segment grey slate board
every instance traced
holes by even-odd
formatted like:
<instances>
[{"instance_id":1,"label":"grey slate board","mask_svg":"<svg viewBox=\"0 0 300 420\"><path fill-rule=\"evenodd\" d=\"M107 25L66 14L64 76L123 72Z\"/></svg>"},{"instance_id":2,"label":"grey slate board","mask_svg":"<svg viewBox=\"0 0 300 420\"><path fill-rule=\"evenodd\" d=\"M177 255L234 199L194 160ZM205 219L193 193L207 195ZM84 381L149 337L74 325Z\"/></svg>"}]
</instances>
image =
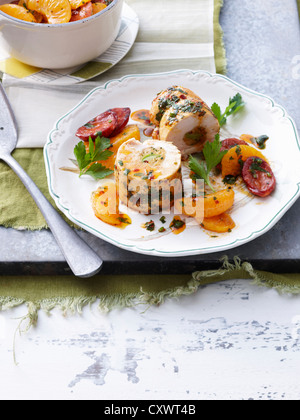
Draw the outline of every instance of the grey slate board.
<instances>
[{"instance_id":1,"label":"grey slate board","mask_svg":"<svg viewBox=\"0 0 300 420\"><path fill-rule=\"evenodd\" d=\"M296 0L286 0L282 3L275 0L225 0L221 18L228 61L228 77L254 90L270 96L286 109L300 128L300 30ZM131 253L115 247L85 232L79 233L102 257L104 261L103 274L189 274L196 270L219 268L221 257L227 254L231 260L234 256L239 256L244 261L249 261L257 269L278 272L300 272L300 201L298 201L271 231L259 238L245 245L226 252L181 258L160 258ZM71 273L50 232L46 231L31 232L0 228L0 274L14 275L19 274L40 274L45 275Z\"/></svg>"}]
</instances>

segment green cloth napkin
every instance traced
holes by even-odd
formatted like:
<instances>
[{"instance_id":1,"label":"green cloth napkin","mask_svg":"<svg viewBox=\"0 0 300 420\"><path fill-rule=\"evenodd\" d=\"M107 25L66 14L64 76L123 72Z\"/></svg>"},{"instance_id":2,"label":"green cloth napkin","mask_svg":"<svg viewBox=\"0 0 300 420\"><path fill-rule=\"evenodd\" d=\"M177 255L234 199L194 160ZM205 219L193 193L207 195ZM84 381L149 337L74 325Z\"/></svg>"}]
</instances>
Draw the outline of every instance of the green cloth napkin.
<instances>
[{"instance_id":1,"label":"green cloth napkin","mask_svg":"<svg viewBox=\"0 0 300 420\"><path fill-rule=\"evenodd\" d=\"M242 262L237 256L231 263L226 256L220 262L220 269L216 270L200 271L194 273L190 276L170 276L166 275L160 276L104 276L98 275L92 278L83 280L72 276L52 276L0 277L0 310L7 310L25 304L29 311L20 322L26 323L19 327L21 332L26 330L37 323L40 309L48 313L55 308L60 308L65 315L82 312L83 308L96 302L101 312L107 312L113 309L138 306L143 311L152 305L159 305L170 299L177 299L182 296L188 296L194 294L203 287L214 283L237 279L251 280L254 285L275 289L280 293L287 293L295 295L300 293L300 274L292 274L286 275L254 270L250 263Z\"/></svg>"}]
</instances>

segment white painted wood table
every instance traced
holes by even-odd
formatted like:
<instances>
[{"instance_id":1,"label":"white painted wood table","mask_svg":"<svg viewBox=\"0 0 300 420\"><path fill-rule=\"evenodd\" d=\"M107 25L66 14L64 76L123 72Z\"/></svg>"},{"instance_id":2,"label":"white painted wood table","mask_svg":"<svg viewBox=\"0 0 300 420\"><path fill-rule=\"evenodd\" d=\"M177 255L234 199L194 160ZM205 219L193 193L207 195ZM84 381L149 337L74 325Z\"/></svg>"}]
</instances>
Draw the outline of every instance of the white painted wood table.
<instances>
[{"instance_id":1,"label":"white painted wood table","mask_svg":"<svg viewBox=\"0 0 300 420\"><path fill-rule=\"evenodd\" d=\"M118 310L106 315L100 314L96 307L86 308L81 316L62 317L59 311L55 310L51 317L41 313L38 326L25 334L16 336L15 347L17 366L13 360L13 346L14 334L19 322L17 318L26 314L25 308L18 308L0 315L0 399L127 400L163 400L266 399L279 400L300 398L300 297L281 296L273 290L252 286L250 282L238 280L204 287L196 295L182 298L178 301L170 301L159 307L151 308L144 312L145 308Z\"/></svg>"}]
</instances>

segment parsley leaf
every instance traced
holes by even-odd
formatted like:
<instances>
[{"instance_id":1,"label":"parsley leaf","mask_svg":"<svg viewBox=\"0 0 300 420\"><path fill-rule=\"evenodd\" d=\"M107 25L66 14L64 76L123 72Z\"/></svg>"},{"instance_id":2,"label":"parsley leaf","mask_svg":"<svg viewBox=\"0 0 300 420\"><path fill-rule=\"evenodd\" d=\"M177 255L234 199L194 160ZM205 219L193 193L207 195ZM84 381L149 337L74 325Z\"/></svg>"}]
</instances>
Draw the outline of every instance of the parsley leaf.
<instances>
[{"instance_id":1,"label":"parsley leaf","mask_svg":"<svg viewBox=\"0 0 300 420\"><path fill-rule=\"evenodd\" d=\"M111 146L110 139L98 136L95 140L95 143L90 137L89 142L88 152L84 142L82 141L77 144L74 149L74 155L75 155L80 172L79 177L85 174L91 176L95 179L102 179L112 174L114 172L107 168L98 161L106 161L114 153L106 149L108 149Z\"/></svg>"},{"instance_id":2,"label":"parsley leaf","mask_svg":"<svg viewBox=\"0 0 300 420\"><path fill-rule=\"evenodd\" d=\"M202 162L198 159L192 156L189 157L189 166L191 170L195 173L195 179L203 179L208 186L215 192L215 191L210 181L210 177L209 176L212 169L219 164L224 156L228 151L221 151L222 144L220 140L220 136L216 135L214 142L207 142L204 147L203 152L204 157L206 162Z\"/></svg>"},{"instance_id":3,"label":"parsley leaf","mask_svg":"<svg viewBox=\"0 0 300 420\"><path fill-rule=\"evenodd\" d=\"M229 99L229 104L225 110L223 114L220 107L217 103L213 104L211 108L213 112L218 120L221 127L225 124L227 123L227 118L230 116L235 114L242 109L245 105L245 104L240 93L237 93L234 97Z\"/></svg>"}]
</instances>

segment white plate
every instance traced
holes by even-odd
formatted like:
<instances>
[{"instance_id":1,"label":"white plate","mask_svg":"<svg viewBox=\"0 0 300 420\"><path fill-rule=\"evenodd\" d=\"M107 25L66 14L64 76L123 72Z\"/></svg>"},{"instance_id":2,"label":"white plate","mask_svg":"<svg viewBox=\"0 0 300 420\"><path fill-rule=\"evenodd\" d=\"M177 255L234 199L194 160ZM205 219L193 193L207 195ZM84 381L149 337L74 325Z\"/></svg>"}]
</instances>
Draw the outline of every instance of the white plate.
<instances>
[{"instance_id":1,"label":"white plate","mask_svg":"<svg viewBox=\"0 0 300 420\"><path fill-rule=\"evenodd\" d=\"M20 76L23 81L41 84L54 85L70 85L91 79L109 70L125 57L132 47L135 41L139 28L139 19L135 11L124 2L120 31L117 37L109 49L98 58L83 65L66 69L56 69L54 70L33 68L24 64L21 65L21 71ZM5 71L5 61L9 58L5 52L0 49L0 70ZM18 79L18 66L15 65L13 71ZM15 77L5 72L6 80L10 78L14 79ZM24 69L27 69L28 76L23 78Z\"/></svg>"},{"instance_id":2,"label":"white plate","mask_svg":"<svg viewBox=\"0 0 300 420\"><path fill-rule=\"evenodd\" d=\"M59 120L49 136L44 151L49 188L50 192L58 207L70 220L82 228L107 241L121 248L138 253L168 257L203 254L227 250L244 244L264 234L274 226L299 197L300 191L300 149L299 140L295 124L282 107L274 103L272 99L248 89L221 75L215 75L202 71L196 72L183 70L168 73L147 75L133 75L111 81L89 93L77 106ZM231 233L212 235L195 226L187 229L179 235L169 234L162 237L145 241L140 239L153 234L140 226L150 219L146 216L127 211L134 223L123 230L105 224L94 216L90 202L91 193L97 188L97 182L92 179L79 179L77 175L59 169L70 165L69 158L73 158L73 150L77 142L74 134L78 128L96 115L110 108L117 107L130 107L132 111L144 108L149 109L152 101L158 92L172 85L181 85L194 91L210 105L216 101L224 110L230 98L240 91L246 104L245 110L237 116L229 118L226 129L232 133L259 135L266 134L270 137L266 148L263 152L272 165L278 183L275 192L266 199L255 198L233 212L232 216L237 226ZM152 217L158 229L161 225L158 215ZM172 215L168 215L168 222L172 221Z\"/></svg>"}]
</instances>

